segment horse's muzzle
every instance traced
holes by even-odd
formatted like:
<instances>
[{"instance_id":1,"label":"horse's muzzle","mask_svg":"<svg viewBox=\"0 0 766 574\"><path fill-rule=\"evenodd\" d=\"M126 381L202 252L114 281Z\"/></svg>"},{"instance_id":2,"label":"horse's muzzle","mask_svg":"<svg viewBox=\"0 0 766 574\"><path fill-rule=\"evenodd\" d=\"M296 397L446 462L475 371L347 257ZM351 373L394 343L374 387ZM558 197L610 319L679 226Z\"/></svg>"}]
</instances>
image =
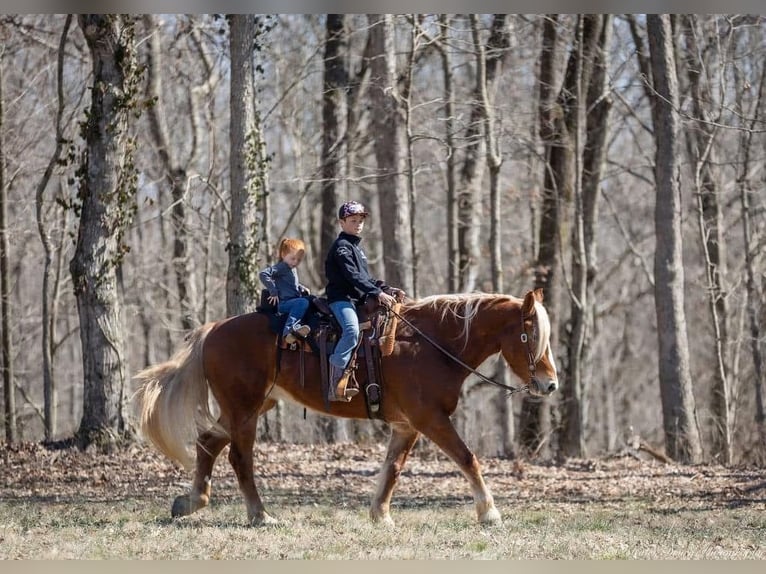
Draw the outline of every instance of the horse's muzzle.
<instances>
[{"instance_id":1,"label":"horse's muzzle","mask_svg":"<svg viewBox=\"0 0 766 574\"><path fill-rule=\"evenodd\" d=\"M555 379L550 379L546 381L541 381L537 378L533 378L531 384L537 392L536 394L543 395L550 395L558 389L558 381Z\"/></svg>"}]
</instances>

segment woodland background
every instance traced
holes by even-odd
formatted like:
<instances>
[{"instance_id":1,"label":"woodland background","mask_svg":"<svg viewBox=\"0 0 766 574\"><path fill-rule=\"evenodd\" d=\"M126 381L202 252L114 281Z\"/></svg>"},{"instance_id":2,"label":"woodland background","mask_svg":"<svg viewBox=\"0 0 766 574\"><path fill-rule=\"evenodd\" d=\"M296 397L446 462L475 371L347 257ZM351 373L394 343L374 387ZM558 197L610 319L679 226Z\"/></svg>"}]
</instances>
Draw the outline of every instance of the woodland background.
<instances>
[{"instance_id":1,"label":"woodland background","mask_svg":"<svg viewBox=\"0 0 766 574\"><path fill-rule=\"evenodd\" d=\"M253 309L258 299L257 269L274 260L274 248L282 236L300 236L310 245L300 277L317 294L323 289L323 253L337 232L336 207L347 199L362 200L372 211L364 241L374 274L418 297L439 293L489 291L517 295L542 286L554 323L553 346L563 390L549 400L512 399L469 378L455 419L468 445L481 454L549 460L601 455L639 446L684 462L763 463L766 445L763 360L766 125L764 121L765 19L754 15L354 15L3 15L0 21L0 249L2 288L3 426L7 442L75 438L82 444L110 444L131 433L131 374L170 355L191 327ZM380 423L333 420L285 404L268 414L259 430L259 440L297 442L380 441L386 432ZM482 370L508 378L503 366L493 362Z\"/></svg>"}]
</instances>

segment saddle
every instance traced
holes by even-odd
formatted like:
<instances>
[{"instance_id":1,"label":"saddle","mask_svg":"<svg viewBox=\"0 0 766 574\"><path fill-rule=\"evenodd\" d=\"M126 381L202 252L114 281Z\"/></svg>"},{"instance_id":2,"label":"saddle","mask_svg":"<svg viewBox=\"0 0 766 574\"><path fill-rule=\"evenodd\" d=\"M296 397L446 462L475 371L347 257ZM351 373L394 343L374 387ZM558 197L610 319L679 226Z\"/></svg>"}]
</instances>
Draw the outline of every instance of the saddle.
<instances>
[{"instance_id":1,"label":"saddle","mask_svg":"<svg viewBox=\"0 0 766 574\"><path fill-rule=\"evenodd\" d=\"M393 352L398 317L372 298L368 298L362 305L357 306L360 329L360 339L352 355L346 370L349 375L345 388L363 391L369 418L382 418L380 406L383 398L383 387L381 359ZM319 356L321 389L325 407L329 411L328 391L330 383L330 367L328 359L341 335L342 331L333 314L326 299L309 295L310 306L301 323L311 326L311 333L304 339L288 344L281 336L287 315L278 313L276 307L268 303L268 289L261 292L261 302L256 311L267 314L271 330L277 335L277 375L283 352L299 352L299 358L301 387L305 384L305 353L309 352ZM364 376L357 377L360 363L364 364ZM393 309L398 313L399 303Z\"/></svg>"}]
</instances>

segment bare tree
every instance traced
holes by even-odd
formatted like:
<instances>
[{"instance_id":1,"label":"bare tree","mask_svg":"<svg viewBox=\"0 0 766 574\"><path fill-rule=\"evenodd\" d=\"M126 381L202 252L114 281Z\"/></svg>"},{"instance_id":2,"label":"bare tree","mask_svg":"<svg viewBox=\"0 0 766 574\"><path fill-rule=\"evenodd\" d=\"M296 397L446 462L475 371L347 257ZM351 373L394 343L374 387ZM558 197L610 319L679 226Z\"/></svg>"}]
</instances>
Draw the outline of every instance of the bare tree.
<instances>
[{"instance_id":1,"label":"bare tree","mask_svg":"<svg viewBox=\"0 0 766 574\"><path fill-rule=\"evenodd\" d=\"M496 123L494 107L494 94L491 90L492 84L488 84L487 79L497 77L502 60L500 52L488 54L480 39L479 21L477 14L470 14L472 36L474 44L478 81L479 108L481 112L482 131L485 139L486 157L490 178L490 265L493 291L501 294L504 290L501 250L501 206L499 186L499 177L503 159L499 149L496 132ZM512 405L507 395L498 392L494 402L498 412L500 439L500 451L503 456L515 457L514 432L514 421ZM495 365L495 379L504 384L509 384L509 373L504 361L500 358ZM508 48L508 37L502 41L495 41L490 44L505 44L504 48ZM509 37L511 23L506 24Z\"/></svg>"},{"instance_id":2,"label":"bare tree","mask_svg":"<svg viewBox=\"0 0 766 574\"><path fill-rule=\"evenodd\" d=\"M87 146L80 184L79 197L82 201L76 249L70 267L80 320L84 381L83 415L77 434L79 443L84 446L94 443L109 448L126 429L123 408L125 385L125 368L121 304L117 288L117 273L126 249L122 242L125 229L132 219L136 178L132 155L136 142L128 135L129 121L140 109L137 98L139 79L135 58L133 17L124 15L83 14L77 17L91 54L93 79L91 106L83 129Z\"/></svg>"},{"instance_id":3,"label":"bare tree","mask_svg":"<svg viewBox=\"0 0 766 574\"><path fill-rule=\"evenodd\" d=\"M186 161L182 162L170 140L163 102L164 92L162 80L162 49L160 37L152 15L147 14L142 17L148 38L147 63L147 97L154 103L149 108L148 113L151 132L164 172L164 177L171 190L171 202L173 245L173 266L180 307L182 329L189 331L200 323L198 312L195 273L189 251L189 237L186 211L187 203L185 199L188 174L187 164L195 158L197 138L192 138L192 148ZM190 117L194 117L196 110L191 110Z\"/></svg>"},{"instance_id":4,"label":"bare tree","mask_svg":"<svg viewBox=\"0 0 766 574\"><path fill-rule=\"evenodd\" d=\"M233 14L228 16L230 29L231 73L230 104L230 156L231 202L229 226L229 263L227 277L227 312L229 316L249 312L255 309L257 295L259 291L257 273L261 258L262 217L259 222L257 209L265 192L263 176L265 167L261 161L260 149L262 138L256 121L254 104L255 96L253 57L255 45L255 16L250 14Z\"/></svg>"},{"instance_id":5,"label":"bare tree","mask_svg":"<svg viewBox=\"0 0 766 574\"><path fill-rule=\"evenodd\" d=\"M742 212L742 229L744 242L746 305L749 328L751 352L753 364L753 380L755 399L755 419L760 446L758 455L762 464L766 457L766 375L764 371L764 364L762 346L762 325L759 319L759 306L763 305L756 281L757 266L756 261L757 256L756 235L752 224L754 197L752 149L753 136L761 119L761 109L764 99L764 87L766 83L766 61L761 66L760 80L752 120L747 124L743 124L740 139L740 155L743 159L738 176L739 195ZM740 112L743 113L741 101L743 92L741 74L735 73Z\"/></svg>"},{"instance_id":6,"label":"bare tree","mask_svg":"<svg viewBox=\"0 0 766 574\"><path fill-rule=\"evenodd\" d=\"M510 35L505 14L494 14L489 37L485 47L474 44L474 50L484 51L484 60L480 71L477 64L476 79L469 122L466 134L467 143L464 161L460 173L460 187L456 197L458 213L459 291L468 292L475 290L479 272L479 234L480 226L478 220L481 210L481 183L487 160L485 138L482 131L484 112L482 91L492 92L497 78L497 72L502 61L507 55ZM478 26L477 16L471 14L470 18L476 21L474 27ZM479 42L478 33L474 37L474 43ZM493 152L493 157L497 158L497 154Z\"/></svg>"},{"instance_id":7,"label":"bare tree","mask_svg":"<svg viewBox=\"0 0 766 574\"><path fill-rule=\"evenodd\" d=\"M553 177L556 151L556 119L558 115L554 113L555 71L558 19L558 14L543 16L543 25L538 88L538 110L539 135L544 147L542 210L539 231L539 245L535 273L535 288L544 288L546 304L551 322L551 341L554 345L558 337L558 290L554 281L559 251L558 231L559 225L559 190ZM522 401L519 426L519 437L522 448L529 453L538 453L547 458L550 454L551 414L549 402L525 395Z\"/></svg>"},{"instance_id":8,"label":"bare tree","mask_svg":"<svg viewBox=\"0 0 766 574\"><path fill-rule=\"evenodd\" d=\"M55 381L53 373L53 347L55 339L55 313L51 312L51 297L50 282L54 248L51 243L43 212L44 194L56 165L59 161L63 150L64 139L63 132L63 115L65 104L63 85L65 47L72 18L71 14L66 17L58 48L57 95L57 109L55 123L55 139L54 152L36 189L35 205L38 232L44 251L44 260L42 294L42 342L44 403L45 425L45 440L51 440L56 431L57 415L57 397Z\"/></svg>"},{"instance_id":9,"label":"bare tree","mask_svg":"<svg viewBox=\"0 0 766 574\"><path fill-rule=\"evenodd\" d=\"M573 162L575 166L571 173L573 180L570 184L564 184L572 191L574 210L571 238L572 267L570 296L571 306L569 335L567 339L568 357L565 380L567 384L563 386L564 425L561 446L563 456L587 457L584 432L588 414L587 379L583 373L591 327L590 320L593 305L589 296L592 290L588 275L589 263L586 230L592 242L594 231L594 211L599 181L593 181L600 171L600 167L592 163L598 156L590 158L589 173L590 178L587 211L584 187L584 147L598 143L594 138L601 138L600 144L603 149L603 132L587 132L585 112L593 102L591 97L600 97L602 93L592 94L590 88L592 72L599 47L599 39L607 39L603 34L604 18L600 15L580 15L578 19L576 44L571 53L562 91L566 90L575 97L574 105L566 107L561 144L573 150ZM583 145L583 126L589 141ZM606 127L590 123L590 127L599 130Z\"/></svg>"},{"instance_id":10,"label":"bare tree","mask_svg":"<svg viewBox=\"0 0 766 574\"><path fill-rule=\"evenodd\" d=\"M7 207L8 201L5 170L5 149L3 141L4 100L3 91L3 56L4 48L0 46L0 293L2 316L2 360L4 403L5 439L8 444L16 443L17 437L17 428L15 400L15 385L13 367L13 341L11 335L11 314L9 268L9 249L7 219Z\"/></svg>"},{"instance_id":11,"label":"bare tree","mask_svg":"<svg viewBox=\"0 0 766 574\"><path fill-rule=\"evenodd\" d=\"M726 464L730 464L732 457L732 434L730 412L731 384L726 350L729 346L729 314L724 280L727 270L723 220L719 199L720 191L717 184L719 177L717 152L715 142L716 130L712 125L718 118L714 117L712 93L704 77L705 64L697 38L699 32L696 15L685 15L681 17L686 40L685 65L689 84L693 118L697 121L684 131L689 155L695 164L694 175L700 235L706 273L708 298L714 335L716 365L712 392L713 438L712 453Z\"/></svg>"},{"instance_id":12,"label":"bare tree","mask_svg":"<svg viewBox=\"0 0 766 574\"><path fill-rule=\"evenodd\" d=\"M322 219L320 225L321 240L320 244L322 256L316 258L319 277L324 277L324 257L337 235L338 227L336 222L339 203L338 187L342 176L345 145L345 132L344 125L346 98L345 92L348 88L348 74L345 63L346 36L345 27L345 16L341 14L328 14L326 22L326 34L324 60L324 83L322 97L322 142L321 175L322 182L321 191Z\"/></svg>"},{"instance_id":13,"label":"bare tree","mask_svg":"<svg viewBox=\"0 0 766 574\"><path fill-rule=\"evenodd\" d=\"M691 381L689 353L684 306L684 274L682 248L680 192L678 178L678 89L671 28L668 15L647 14L647 27L654 92L652 103L652 115L656 145L655 166L656 195L655 218L656 245L654 270L655 278L655 300L659 349L659 374L667 455L675 460L692 463L700 461L702 453Z\"/></svg>"},{"instance_id":14,"label":"bare tree","mask_svg":"<svg viewBox=\"0 0 766 574\"><path fill-rule=\"evenodd\" d=\"M459 284L458 213L458 201L456 193L456 169L454 135L455 113L454 109L455 101L451 51L449 45L449 32L451 24L451 18L446 14L441 14L439 18L440 36L439 46L442 65L442 73L444 80L444 105L446 160L446 179L447 187L446 204L447 219L446 223L447 239L447 288L450 293L457 291Z\"/></svg>"},{"instance_id":15,"label":"bare tree","mask_svg":"<svg viewBox=\"0 0 766 574\"><path fill-rule=\"evenodd\" d=\"M609 89L608 67L613 25L611 15L603 15L603 22L597 48L594 55L593 69L587 93L585 110L586 114L585 121L586 137L582 163L582 193L583 229L587 299L588 304L585 312L586 335L582 349L583 380L587 382L593 379L593 359L591 355L592 342L597 328L595 319L596 281L598 274L597 251L597 233L599 221L599 201L607 148L607 139L612 101ZM587 408L582 415L583 422L589 421ZM609 389L604 397L609 397Z\"/></svg>"},{"instance_id":16,"label":"bare tree","mask_svg":"<svg viewBox=\"0 0 766 574\"><path fill-rule=\"evenodd\" d=\"M345 26L345 14L327 14L324 62L324 82L322 98L322 139L321 172L322 186L321 191L322 219L320 223L321 247L322 256L316 258L320 277L324 277L324 259L337 235L338 231L337 219L341 184L344 170L343 159L346 148L347 89L349 80L346 61L347 40ZM326 416L321 422L322 434L328 442L347 441L352 422Z\"/></svg>"},{"instance_id":17,"label":"bare tree","mask_svg":"<svg viewBox=\"0 0 766 574\"><path fill-rule=\"evenodd\" d=\"M376 135L374 146L378 172L377 176L378 204L383 241L385 270L384 275L389 283L411 293L413 287L412 268L412 248L409 227L411 208L404 179L404 156L403 151L404 121L397 84L396 60L394 49L394 17L390 14L369 14L370 38L372 60L370 67L370 96L375 112L372 116L372 124Z\"/></svg>"}]
</instances>

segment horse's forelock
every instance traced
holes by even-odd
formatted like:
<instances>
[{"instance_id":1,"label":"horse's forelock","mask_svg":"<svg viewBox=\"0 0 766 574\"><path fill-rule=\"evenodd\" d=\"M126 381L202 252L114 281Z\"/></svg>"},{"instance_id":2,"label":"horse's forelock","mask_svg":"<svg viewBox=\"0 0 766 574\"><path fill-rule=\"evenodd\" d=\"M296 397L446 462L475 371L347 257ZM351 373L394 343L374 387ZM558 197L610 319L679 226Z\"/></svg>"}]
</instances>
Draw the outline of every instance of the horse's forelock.
<instances>
[{"instance_id":1,"label":"horse's forelock","mask_svg":"<svg viewBox=\"0 0 766 574\"><path fill-rule=\"evenodd\" d=\"M540 302L535 302L536 315L538 323L538 334L537 345L535 351L535 362L539 361L542 357L549 344L551 328L550 321L547 311Z\"/></svg>"}]
</instances>

